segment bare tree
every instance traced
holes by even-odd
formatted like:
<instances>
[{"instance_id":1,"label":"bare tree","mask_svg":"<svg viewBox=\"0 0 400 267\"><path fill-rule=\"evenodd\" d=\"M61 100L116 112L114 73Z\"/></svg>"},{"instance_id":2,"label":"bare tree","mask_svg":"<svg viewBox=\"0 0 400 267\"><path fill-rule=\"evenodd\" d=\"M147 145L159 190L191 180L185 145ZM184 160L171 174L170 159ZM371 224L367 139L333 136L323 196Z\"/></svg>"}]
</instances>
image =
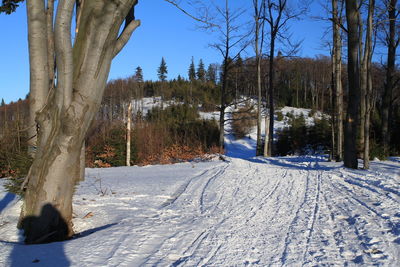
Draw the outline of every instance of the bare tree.
<instances>
[{"instance_id":1,"label":"bare tree","mask_svg":"<svg viewBox=\"0 0 400 267\"><path fill-rule=\"evenodd\" d=\"M290 20L297 19L307 11L307 1L301 1L303 5L299 5L294 9L289 5L290 1L286 0L266 0L266 7L264 19L269 27L269 42L270 47L269 54L269 86L268 90L269 100L269 133L265 133L269 135L268 142L268 153L263 155L272 156L273 133L274 125L274 93L275 71L275 53L277 38L281 37L289 41L289 38L284 38L283 32L287 32L287 25Z\"/></svg>"},{"instance_id":2,"label":"bare tree","mask_svg":"<svg viewBox=\"0 0 400 267\"><path fill-rule=\"evenodd\" d=\"M221 81L220 119L219 122L220 133L219 140L220 148L224 149L225 117L225 110L228 106L227 99L228 93L229 95L228 80L229 74L233 66L234 62L240 55L247 45L246 39L247 35L241 33L242 27L237 22L243 13L243 10L232 10L229 6L229 1L225 0L225 4L224 7L216 6L217 16L221 19L221 23L212 23L214 29L216 29L219 36L219 42L212 44L211 46L220 52L223 58L222 74Z\"/></svg>"},{"instance_id":3,"label":"bare tree","mask_svg":"<svg viewBox=\"0 0 400 267\"><path fill-rule=\"evenodd\" d=\"M121 51L140 22L134 19L132 8L138 0L104 1L79 1L78 15L79 20L74 43L72 43L71 28L75 1L59 0L54 21L49 18L53 17L54 0L27 0L30 63L31 79L30 98L32 102L31 113L35 115L35 125L38 125L37 148L34 161L25 180L26 192L19 225L25 229L27 243L36 243L67 238L73 234L72 225L72 196L77 180L76 174L79 170L79 161L85 136L90 124L99 108L109 72L112 59ZM54 216L40 217L41 211L45 211L50 204L55 211ZM119 31L126 17L126 23L121 32Z\"/></svg>"}]
</instances>

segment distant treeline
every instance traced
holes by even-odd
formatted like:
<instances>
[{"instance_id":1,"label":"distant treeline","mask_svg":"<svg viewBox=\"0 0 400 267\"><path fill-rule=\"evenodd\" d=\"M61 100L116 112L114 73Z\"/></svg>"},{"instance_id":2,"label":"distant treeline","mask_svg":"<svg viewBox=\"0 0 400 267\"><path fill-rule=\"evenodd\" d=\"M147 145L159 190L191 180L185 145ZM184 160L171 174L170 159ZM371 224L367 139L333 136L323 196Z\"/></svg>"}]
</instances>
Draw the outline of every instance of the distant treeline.
<instances>
[{"instance_id":1,"label":"distant treeline","mask_svg":"<svg viewBox=\"0 0 400 267\"><path fill-rule=\"evenodd\" d=\"M124 166L127 112L129 103L133 102L132 155L132 164L140 164L173 162L197 157L218 150L218 130L217 123L203 120L197 116L197 111L218 111L221 95L221 65L211 64L206 68L200 64L196 70L192 63L188 69L188 79L178 77L174 79L161 81L144 81L142 71L139 66L131 77L109 81L105 91L100 109L86 139L87 166ZM278 106L288 106L308 108L330 114L332 110L332 66L330 58L322 56L314 58L287 58L278 55L276 59L276 88L274 98ZM7 104L3 100L0 106L0 176L23 175L28 169L31 161L27 153L26 141L30 138L27 134L28 100L21 100ZM229 103L235 104L244 96L256 98L256 67L254 58L243 59L239 57L230 66L227 97ZM371 139L374 149L379 150L381 139L381 109L385 78L385 65L373 64L373 86L375 90L371 132ZM400 132L399 83L397 82L392 98L390 109L390 155L400 155ZM161 106L147 113L143 108L143 97L161 97ZM262 96L268 88L268 59L262 59ZM346 66L343 66L343 82L345 106L347 99ZM375 150L374 155L387 156ZM400 77L398 71L395 77L399 82ZM176 104L171 106L171 101Z\"/></svg>"}]
</instances>

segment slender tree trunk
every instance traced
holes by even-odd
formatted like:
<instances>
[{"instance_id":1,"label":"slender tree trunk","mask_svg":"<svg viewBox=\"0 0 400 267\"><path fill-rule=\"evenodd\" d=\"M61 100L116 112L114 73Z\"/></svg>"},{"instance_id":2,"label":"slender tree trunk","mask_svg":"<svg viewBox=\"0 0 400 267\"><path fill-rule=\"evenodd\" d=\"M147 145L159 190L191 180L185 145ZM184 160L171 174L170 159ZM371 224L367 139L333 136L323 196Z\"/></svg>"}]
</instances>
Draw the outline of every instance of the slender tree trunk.
<instances>
[{"instance_id":1,"label":"slender tree trunk","mask_svg":"<svg viewBox=\"0 0 400 267\"><path fill-rule=\"evenodd\" d=\"M348 29L348 82L349 86L347 114L346 118L344 142L344 163L345 167L356 169L358 168L357 153L357 132L359 117L359 111L358 109L360 101L359 68L359 58L358 56L359 50L358 13L358 8L357 1L351 0L346 0L346 13Z\"/></svg>"},{"instance_id":2,"label":"slender tree trunk","mask_svg":"<svg viewBox=\"0 0 400 267\"><path fill-rule=\"evenodd\" d=\"M366 76L361 79L365 81L366 85L365 100L365 118L363 128L364 126L364 142L363 165L364 169L369 169L370 162L369 161L370 155L369 141L370 123L370 119L372 108L372 100L373 102L372 93L372 53L373 55L372 46L373 18L374 16L375 0L370 0L369 3L367 25L367 29L365 45L364 54L365 73L362 74Z\"/></svg>"},{"instance_id":3,"label":"slender tree trunk","mask_svg":"<svg viewBox=\"0 0 400 267\"><path fill-rule=\"evenodd\" d=\"M268 156L272 156L273 154L273 147L272 149L273 144L274 114L274 83L275 73L274 62L275 40L275 36L273 33L271 36L270 52L269 59L269 117L270 115L269 122L269 135L268 142L269 140L268 149Z\"/></svg>"},{"instance_id":4,"label":"slender tree trunk","mask_svg":"<svg viewBox=\"0 0 400 267\"><path fill-rule=\"evenodd\" d=\"M364 152L365 126L364 128L365 122L366 105L367 77L367 53L366 49L367 44L367 40L364 41L363 33L364 29L360 12L359 15L358 21L359 25L359 36L360 43L359 48L360 72L360 123L359 130L360 128L359 136L358 151L362 153L361 158Z\"/></svg>"},{"instance_id":5,"label":"slender tree trunk","mask_svg":"<svg viewBox=\"0 0 400 267\"><path fill-rule=\"evenodd\" d=\"M255 0L253 3L255 10L255 50L256 55L257 75L257 90L258 94L257 115L257 131L256 152L256 156L258 156L262 154L262 145L261 134L262 106L261 82L261 67L260 48L259 44L260 24L260 11L258 5L258 0Z\"/></svg>"},{"instance_id":6,"label":"slender tree trunk","mask_svg":"<svg viewBox=\"0 0 400 267\"><path fill-rule=\"evenodd\" d=\"M127 140L126 145L126 166L130 166L131 156L131 126L132 108L132 104L131 99L128 106L127 123L127 129L126 136Z\"/></svg>"},{"instance_id":7,"label":"slender tree trunk","mask_svg":"<svg viewBox=\"0 0 400 267\"><path fill-rule=\"evenodd\" d=\"M270 156L269 155L268 153L269 151L269 135L270 129L269 116L270 115L266 114L265 119L265 135L263 156L266 157Z\"/></svg>"},{"instance_id":8,"label":"slender tree trunk","mask_svg":"<svg viewBox=\"0 0 400 267\"><path fill-rule=\"evenodd\" d=\"M382 106L381 110L382 114L382 138L385 155L389 156L389 151L390 137L389 133L390 119L390 113L393 91L394 77L395 69L396 51L398 44L396 40L396 22L397 12L396 8L397 4L397 0L390 0L388 9L389 19L389 24L388 47L388 52L386 72L386 80L384 88L384 92L382 100Z\"/></svg>"},{"instance_id":9,"label":"slender tree trunk","mask_svg":"<svg viewBox=\"0 0 400 267\"><path fill-rule=\"evenodd\" d=\"M227 56L224 61L223 78L221 92L221 101L220 114L219 125L220 127L219 144L221 151L223 151L225 147L224 141L225 127L225 119L226 99L226 91L227 83L228 65L227 67L228 61L227 63L228 59Z\"/></svg>"},{"instance_id":10,"label":"slender tree trunk","mask_svg":"<svg viewBox=\"0 0 400 267\"><path fill-rule=\"evenodd\" d=\"M336 104L336 100L335 93L336 95L335 88L335 81L334 77L335 77L334 71L335 63L334 57L332 54L332 76L330 94L331 114L331 148L330 159L328 160L332 161L335 157L336 153L335 151L336 147L335 141L336 143L336 136L337 134L336 129L337 125L336 120L337 122L336 115L336 109L335 111Z\"/></svg>"},{"instance_id":11,"label":"slender tree trunk","mask_svg":"<svg viewBox=\"0 0 400 267\"><path fill-rule=\"evenodd\" d=\"M226 24L225 25L226 29L225 36L226 37L224 45L224 59L223 70L222 81L221 96L220 119L219 124L220 122L220 128L219 145L222 153L225 147L224 139L225 129L225 111L227 103L226 102L228 75L230 68L229 64L230 64L229 58L230 52L230 34L231 30L230 21L229 2L226 0L225 3L225 20Z\"/></svg>"}]
</instances>

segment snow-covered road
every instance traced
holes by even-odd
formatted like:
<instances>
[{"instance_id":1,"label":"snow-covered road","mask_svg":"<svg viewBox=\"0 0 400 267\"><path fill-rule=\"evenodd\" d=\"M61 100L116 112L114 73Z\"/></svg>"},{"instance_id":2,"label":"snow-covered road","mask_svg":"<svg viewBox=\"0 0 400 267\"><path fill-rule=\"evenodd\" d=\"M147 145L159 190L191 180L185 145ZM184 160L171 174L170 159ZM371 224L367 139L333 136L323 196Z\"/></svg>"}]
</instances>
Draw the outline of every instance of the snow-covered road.
<instances>
[{"instance_id":1,"label":"snow-covered road","mask_svg":"<svg viewBox=\"0 0 400 267\"><path fill-rule=\"evenodd\" d=\"M340 163L329 163L318 157L255 158L246 156L245 149L234 148L231 144L235 156L227 158L227 162L190 163L162 166L101 169L89 169L86 181L81 184L74 199L75 227L81 236L69 241L45 245L25 246L19 243L15 226L20 203L1 192L0 199L10 199L10 203L4 206L0 219L0 265L11 266L239 266L253 265L266 266L345 266L361 265L400 266L400 164L398 159L373 163L370 171L344 169Z\"/></svg>"}]
</instances>

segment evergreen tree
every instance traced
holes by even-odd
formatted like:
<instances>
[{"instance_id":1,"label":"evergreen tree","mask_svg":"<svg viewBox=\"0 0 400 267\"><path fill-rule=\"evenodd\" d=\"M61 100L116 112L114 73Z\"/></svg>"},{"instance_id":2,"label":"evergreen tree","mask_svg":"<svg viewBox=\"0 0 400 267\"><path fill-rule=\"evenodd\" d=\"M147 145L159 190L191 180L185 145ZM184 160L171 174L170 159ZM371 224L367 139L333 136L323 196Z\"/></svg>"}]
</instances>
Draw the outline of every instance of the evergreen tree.
<instances>
[{"instance_id":1,"label":"evergreen tree","mask_svg":"<svg viewBox=\"0 0 400 267\"><path fill-rule=\"evenodd\" d=\"M216 72L217 72L216 67L214 64L210 64L208 67L206 74L206 80L215 84L216 82L216 75L217 77Z\"/></svg>"},{"instance_id":2,"label":"evergreen tree","mask_svg":"<svg viewBox=\"0 0 400 267\"><path fill-rule=\"evenodd\" d=\"M164 58L162 56L162 59L159 67L157 73L158 71L158 76L161 81L165 81L167 77L168 69L167 71L167 66Z\"/></svg>"},{"instance_id":3,"label":"evergreen tree","mask_svg":"<svg viewBox=\"0 0 400 267\"><path fill-rule=\"evenodd\" d=\"M197 76L198 80L203 81L201 82L205 82L206 78L206 74L204 64L202 60L203 59L200 59L197 71Z\"/></svg>"},{"instance_id":4,"label":"evergreen tree","mask_svg":"<svg viewBox=\"0 0 400 267\"><path fill-rule=\"evenodd\" d=\"M191 64L190 64L188 72L188 76L190 81L194 81L196 78L196 72L194 62L194 60L192 56Z\"/></svg>"},{"instance_id":5,"label":"evergreen tree","mask_svg":"<svg viewBox=\"0 0 400 267\"><path fill-rule=\"evenodd\" d=\"M16 10L16 9L19 5L19 3L25 1L23 0L3 0L2 3L1 5L0 3L0 13L3 13L10 14Z\"/></svg>"},{"instance_id":6,"label":"evergreen tree","mask_svg":"<svg viewBox=\"0 0 400 267\"><path fill-rule=\"evenodd\" d=\"M3 98L2 97L1 106L5 106L5 102Z\"/></svg>"},{"instance_id":7,"label":"evergreen tree","mask_svg":"<svg viewBox=\"0 0 400 267\"><path fill-rule=\"evenodd\" d=\"M143 82L144 81L143 78L143 72L141 67L139 65L136 69L134 77L135 81L139 82Z\"/></svg>"}]
</instances>

